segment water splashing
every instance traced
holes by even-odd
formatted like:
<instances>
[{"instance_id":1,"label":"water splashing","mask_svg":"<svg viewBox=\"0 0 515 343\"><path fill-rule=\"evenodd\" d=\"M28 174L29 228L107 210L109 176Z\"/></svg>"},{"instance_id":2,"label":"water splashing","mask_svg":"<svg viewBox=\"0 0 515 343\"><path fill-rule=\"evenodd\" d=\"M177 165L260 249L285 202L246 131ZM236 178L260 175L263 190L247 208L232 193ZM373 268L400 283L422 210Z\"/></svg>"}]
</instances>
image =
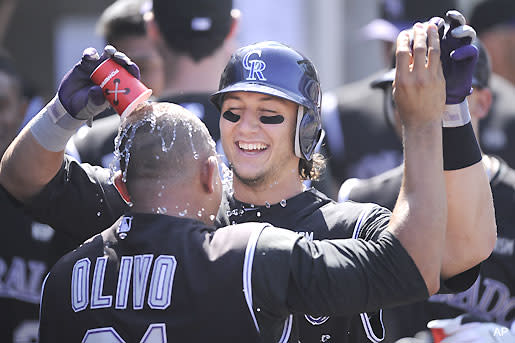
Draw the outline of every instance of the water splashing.
<instances>
[{"instance_id":1,"label":"water splashing","mask_svg":"<svg viewBox=\"0 0 515 343\"><path fill-rule=\"evenodd\" d=\"M199 157L199 155L196 150L193 141L193 128L191 124L189 123L187 123L188 129L188 133L190 140L190 142L193 154L194 159L198 159Z\"/></svg>"},{"instance_id":2,"label":"water splashing","mask_svg":"<svg viewBox=\"0 0 515 343\"><path fill-rule=\"evenodd\" d=\"M227 194L231 195L234 193L233 186L233 173L231 169L227 167L224 163L220 163L221 172L222 178L221 176L222 181L222 185L223 189L227 192Z\"/></svg>"}]
</instances>

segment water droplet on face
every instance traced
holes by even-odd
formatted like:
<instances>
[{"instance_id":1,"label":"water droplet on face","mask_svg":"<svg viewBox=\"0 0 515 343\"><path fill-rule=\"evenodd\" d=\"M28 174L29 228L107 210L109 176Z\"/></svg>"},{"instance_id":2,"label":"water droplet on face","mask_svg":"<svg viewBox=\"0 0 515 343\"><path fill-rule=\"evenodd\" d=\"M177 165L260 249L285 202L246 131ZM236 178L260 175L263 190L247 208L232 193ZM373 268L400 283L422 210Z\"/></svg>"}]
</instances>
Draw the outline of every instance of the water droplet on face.
<instances>
[{"instance_id":1,"label":"water droplet on face","mask_svg":"<svg viewBox=\"0 0 515 343\"><path fill-rule=\"evenodd\" d=\"M162 192L159 192L158 195L158 197L162 197Z\"/></svg>"},{"instance_id":2,"label":"water droplet on face","mask_svg":"<svg viewBox=\"0 0 515 343\"><path fill-rule=\"evenodd\" d=\"M185 209L185 210L178 213L179 215L179 216L183 217L184 216L188 213L187 209Z\"/></svg>"},{"instance_id":3,"label":"water droplet on face","mask_svg":"<svg viewBox=\"0 0 515 343\"><path fill-rule=\"evenodd\" d=\"M271 204L267 201L265 201L265 206L266 208L270 208L271 206Z\"/></svg>"},{"instance_id":4,"label":"water droplet on face","mask_svg":"<svg viewBox=\"0 0 515 343\"><path fill-rule=\"evenodd\" d=\"M222 175L221 179L222 183L222 186L224 190L228 195L232 195L234 191L233 188L233 173L231 169L227 167L224 163L220 163L219 165L222 170Z\"/></svg>"},{"instance_id":5,"label":"water droplet on face","mask_svg":"<svg viewBox=\"0 0 515 343\"><path fill-rule=\"evenodd\" d=\"M198 211L197 214L198 217L201 217L202 215L202 211Z\"/></svg>"},{"instance_id":6,"label":"water droplet on face","mask_svg":"<svg viewBox=\"0 0 515 343\"><path fill-rule=\"evenodd\" d=\"M210 220L213 221L215 220L215 215L211 214L209 217Z\"/></svg>"},{"instance_id":7,"label":"water droplet on face","mask_svg":"<svg viewBox=\"0 0 515 343\"><path fill-rule=\"evenodd\" d=\"M284 207L282 208L286 207L287 203L288 202L284 199L283 198L280 202L280 206Z\"/></svg>"},{"instance_id":8,"label":"water droplet on face","mask_svg":"<svg viewBox=\"0 0 515 343\"><path fill-rule=\"evenodd\" d=\"M199 154L198 153L194 153L193 157L195 158L193 159L198 159L199 158Z\"/></svg>"}]
</instances>

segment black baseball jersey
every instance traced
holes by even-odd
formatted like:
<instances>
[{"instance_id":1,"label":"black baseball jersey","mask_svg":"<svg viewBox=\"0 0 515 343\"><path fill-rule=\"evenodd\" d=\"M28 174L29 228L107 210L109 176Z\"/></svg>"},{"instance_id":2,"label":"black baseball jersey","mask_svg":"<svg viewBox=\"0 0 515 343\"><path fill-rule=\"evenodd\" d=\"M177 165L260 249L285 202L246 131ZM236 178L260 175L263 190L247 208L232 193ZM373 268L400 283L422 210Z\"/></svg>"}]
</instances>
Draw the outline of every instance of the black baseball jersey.
<instances>
[{"instance_id":1,"label":"black baseball jersey","mask_svg":"<svg viewBox=\"0 0 515 343\"><path fill-rule=\"evenodd\" d=\"M217 227L250 221L268 222L275 226L284 227L295 231L309 239L344 238L359 238L367 240L377 240L385 226L363 226L363 220L375 206L371 204L358 204L350 202L342 204L337 203L314 189L310 189L292 198L283 200L279 203L265 206L257 206L240 202L226 192L217 219ZM116 220L117 216L129 210L109 180L109 171L85 164L81 165L72 159L66 158L63 167L56 176L32 202L29 206L36 217L50 223L57 229L62 230L83 239L97 233L99 227L108 227ZM303 342L318 342L322 339L328 342L354 342L379 341L383 336L382 315L380 311L375 313L357 315L350 317L328 318L314 313L296 316L294 333L301 331ZM462 283L468 285L473 283L475 278L464 278ZM296 326L302 326L298 331Z\"/></svg>"},{"instance_id":2,"label":"black baseball jersey","mask_svg":"<svg viewBox=\"0 0 515 343\"><path fill-rule=\"evenodd\" d=\"M120 123L120 117L116 114L111 115L94 121L93 126L90 128L83 126L72 139L77 149L81 161L84 162L105 167L109 167L114 161L114 140L118 132L118 128ZM185 94L160 98L156 101L176 103L186 108L196 115L203 121L217 145L217 150L221 152L220 134L219 123L220 114L218 110L209 100L210 93L199 93L197 94Z\"/></svg>"},{"instance_id":3,"label":"black baseball jersey","mask_svg":"<svg viewBox=\"0 0 515 343\"><path fill-rule=\"evenodd\" d=\"M348 178L370 178L397 166L402 162L402 145L392 128L388 126L383 113L383 91L370 88L370 82L379 76L375 74L367 78L341 87L324 95L322 109L323 126L326 134L323 147L327 151L323 152L328 159L328 170L333 180L333 189L327 189L322 186L316 186L324 192L336 200L336 192L339 186Z\"/></svg>"},{"instance_id":4,"label":"black baseball jersey","mask_svg":"<svg viewBox=\"0 0 515 343\"><path fill-rule=\"evenodd\" d=\"M121 342L125 341L156 342L177 341L200 342L280 342L288 339L292 312L309 311L326 314L348 314L363 308L374 310L382 303L394 304L428 297L426 286L413 261L395 237L387 231L375 242L357 240L309 241L306 237L262 223L248 223L216 229L196 220L165 215L133 213L123 216L112 226L60 260L46 278L43 294L40 333L41 342ZM363 228L387 225L390 214L388 210L375 206L361 218ZM398 278L389 278L392 272L403 275Z\"/></svg>"},{"instance_id":5,"label":"black baseball jersey","mask_svg":"<svg viewBox=\"0 0 515 343\"><path fill-rule=\"evenodd\" d=\"M490 183L494 202L495 214L497 225L497 243L490 257L482 263L479 276L473 286L461 293L453 294L440 294L434 295L424 302L400 307L389 311L385 309L385 322L388 334L388 341L403 337L412 336L417 332L426 329L427 322L434 319L449 318L455 317L463 313L469 313L487 321L492 321L510 327L515 320L515 253L514 249L515 235L515 171L503 161L497 158L500 162L500 167L491 178ZM399 167L387 173L370 179L357 182L347 190L349 199L368 202L377 199L376 203L386 207L393 206L399 192L403 169Z\"/></svg>"},{"instance_id":6,"label":"black baseball jersey","mask_svg":"<svg viewBox=\"0 0 515 343\"><path fill-rule=\"evenodd\" d=\"M2 237L0 241L0 315L0 341L7 343L26 343L37 342L40 294L43 279L57 259L72 248L67 242L65 238L55 232L50 226L33 221L23 210L22 206L9 196L2 186L0 189L0 202L2 206Z\"/></svg>"}]
</instances>

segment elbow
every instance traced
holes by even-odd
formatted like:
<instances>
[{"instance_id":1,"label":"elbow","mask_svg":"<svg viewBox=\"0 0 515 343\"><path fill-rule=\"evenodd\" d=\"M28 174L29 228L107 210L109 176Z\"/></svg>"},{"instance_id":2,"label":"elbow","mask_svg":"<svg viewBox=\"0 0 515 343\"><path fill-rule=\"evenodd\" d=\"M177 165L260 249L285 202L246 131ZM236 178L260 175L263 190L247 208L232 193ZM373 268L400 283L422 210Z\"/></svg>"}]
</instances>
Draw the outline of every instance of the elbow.
<instances>
[{"instance_id":1,"label":"elbow","mask_svg":"<svg viewBox=\"0 0 515 343\"><path fill-rule=\"evenodd\" d=\"M440 285L440 272L436 272L431 275L425 278L425 281L429 296L431 296L435 294L439 291Z\"/></svg>"},{"instance_id":2,"label":"elbow","mask_svg":"<svg viewBox=\"0 0 515 343\"><path fill-rule=\"evenodd\" d=\"M495 219L494 219L485 234L482 240L483 243L482 243L478 258L482 261L486 260L491 254L493 251L495 247L497 239L497 228L496 224Z\"/></svg>"}]
</instances>

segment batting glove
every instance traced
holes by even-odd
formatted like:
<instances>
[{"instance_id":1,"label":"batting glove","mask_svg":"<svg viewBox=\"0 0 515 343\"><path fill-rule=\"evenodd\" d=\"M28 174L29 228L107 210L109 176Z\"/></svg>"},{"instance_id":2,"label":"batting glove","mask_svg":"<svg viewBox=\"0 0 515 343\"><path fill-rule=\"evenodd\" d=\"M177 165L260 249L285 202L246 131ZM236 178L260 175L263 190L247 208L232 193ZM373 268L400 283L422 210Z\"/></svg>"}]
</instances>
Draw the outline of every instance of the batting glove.
<instances>
[{"instance_id":1,"label":"batting glove","mask_svg":"<svg viewBox=\"0 0 515 343\"><path fill-rule=\"evenodd\" d=\"M459 11L451 10L446 13L446 20L448 27L444 27L443 20L433 18L432 21L439 26L442 67L446 82L446 104L458 104L463 102L467 96L471 94L472 90L472 78L478 56L478 49L470 43L476 37L476 33L474 29L466 24L465 18Z\"/></svg>"},{"instance_id":2,"label":"batting glove","mask_svg":"<svg viewBox=\"0 0 515 343\"><path fill-rule=\"evenodd\" d=\"M515 342L515 334L506 327L490 322L480 322L472 316L465 314L452 319L443 319L430 321L427 325L428 329L437 328L443 329L445 337L440 343L511 343Z\"/></svg>"},{"instance_id":3,"label":"batting glove","mask_svg":"<svg viewBox=\"0 0 515 343\"><path fill-rule=\"evenodd\" d=\"M117 51L114 47L107 45L101 57L94 48L88 48L84 50L82 58L63 78L58 89L57 95L48 103L28 125L35 139L47 150L56 152L64 150L69 139L79 127L87 121L91 123L93 117L104 111L109 105L104 96L101 88L93 83L90 78L90 74L106 59L111 58L139 80L140 76L139 68L124 54Z\"/></svg>"},{"instance_id":4,"label":"batting glove","mask_svg":"<svg viewBox=\"0 0 515 343\"><path fill-rule=\"evenodd\" d=\"M109 105L104 97L103 92L100 86L94 84L90 79L91 73L106 59L111 58L116 62L125 68L138 79L140 78L140 71L136 64L131 61L126 55L117 51L113 46L107 45L101 57L94 48L88 48L84 50L82 58L63 78L58 89L58 98L66 112L73 118L84 121L91 119L106 109Z\"/></svg>"}]
</instances>

